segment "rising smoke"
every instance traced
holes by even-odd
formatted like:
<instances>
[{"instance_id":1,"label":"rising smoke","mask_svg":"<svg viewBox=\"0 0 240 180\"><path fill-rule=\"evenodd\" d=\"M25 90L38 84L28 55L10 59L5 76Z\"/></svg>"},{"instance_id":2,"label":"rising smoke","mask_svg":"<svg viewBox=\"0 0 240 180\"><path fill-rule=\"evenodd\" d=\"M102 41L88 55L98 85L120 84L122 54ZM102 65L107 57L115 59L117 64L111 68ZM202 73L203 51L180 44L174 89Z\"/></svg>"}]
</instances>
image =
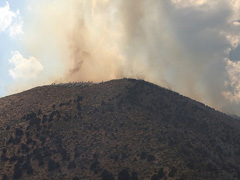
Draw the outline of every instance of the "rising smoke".
<instances>
[{"instance_id":1,"label":"rising smoke","mask_svg":"<svg viewBox=\"0 0 240 180\"><path fill-rule=\"evenodd\" d=\"M233 98L240 94L240 88L239 78L234 73L240 66L240 62L229 62L228 53L239 44L239 27L237 23L239 12L239 5L238 1L221 0L212 2L201 0L194 1L190 0L148 0L91 0L61 0L57 1L51 0L29 1L31 17L25 21L25 49L39 60L44 67L44 71L39 76L39 82L54 81L58 82L81 81L92 81L96 82L125 77L140 78L156 83L217 108L232 113L236 113L240 102L239 98Z\"/></svg>"}]
</instances>

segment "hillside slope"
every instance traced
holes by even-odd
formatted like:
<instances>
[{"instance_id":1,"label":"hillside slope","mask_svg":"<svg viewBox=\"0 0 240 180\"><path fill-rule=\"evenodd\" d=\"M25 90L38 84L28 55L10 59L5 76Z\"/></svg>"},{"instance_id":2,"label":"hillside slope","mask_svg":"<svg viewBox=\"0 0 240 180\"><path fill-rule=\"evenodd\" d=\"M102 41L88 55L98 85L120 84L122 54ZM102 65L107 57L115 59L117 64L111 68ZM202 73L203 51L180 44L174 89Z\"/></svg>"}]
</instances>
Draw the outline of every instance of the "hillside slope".
<instances>
[{"instance_id":1,"label":"hillside slope","mask_svg":"<svg viewBox=\"0 0 240 180\"><path fill-rule=\"evenodd\" d=\"M56 85L39 87L14 95L0 99L0 178L5 179L80 179L98 179L109 180L113 179L126 180L141 180L174 179L178 180L195 179L216 179L229 180L240 179L240 122L202 104L171 91L141 80L121 79L98 84Z\"/></svg>"}]
</instances>

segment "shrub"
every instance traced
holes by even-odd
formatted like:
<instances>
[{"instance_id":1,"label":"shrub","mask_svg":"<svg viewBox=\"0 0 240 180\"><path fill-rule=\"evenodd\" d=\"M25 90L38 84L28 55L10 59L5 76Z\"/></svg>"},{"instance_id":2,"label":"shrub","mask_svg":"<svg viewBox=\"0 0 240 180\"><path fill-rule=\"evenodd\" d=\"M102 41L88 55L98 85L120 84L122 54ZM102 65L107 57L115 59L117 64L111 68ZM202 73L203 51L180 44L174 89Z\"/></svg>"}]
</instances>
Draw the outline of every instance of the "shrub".
<instances>
[{"instance_id":1,"label":"shrub","mask_svg":"<svg viewBox=\"0 0 240 180\"><path fill-rule=\"evenodd\" d=\"M10 157L10 162L14 162L18 160L19 157L15 155L14 155Z\"/></svg>"},{"instance_id":2,"label":"shrub","mask_svg":"<svg viewBox=\"0 0 240 180\"><path fill-rule=\"evenodd\" d=\"M118 180L130 180L131 178L129 173L127 169L124 169L118 173Z\"/></svg>"},{"instance_id":3,"label":"shrub","mask_svg":"<svg viewBox=\"0 0 240 180\"><path fill-rule=\"evenodd\" d=\"M43 160L39 160L38 166L43 166L44 165L44 161Z\"/></svg>"},{"instance_id":4,"label":"shrub","mask_svg":"<svg viewBox=\"0 0 240 180\"><path fill-rule=\"evenodd\" d=\"M106 102L103 100L102 99L101 106L106 106Z\"/></svg>"},{"instance_id":5,"label":"shrub","mask_svg":"<svg viewBox=\"0 0 240 180\"><path fill-rule=\"evenodd\" d=\"M159 180L159 178L155 173L151 178L151 180Z\"/></svg>"},{"instance_id":6,"label":"shrub","mask_svg":"<svg viewBox=\"0 0 240 180\"><path fill-rule=\"evenodd\" d=\"M15 135L18 136L22 136L23 134L23 133L22 129L18 128L16 128Z\"/></svg>"},{"instance_id":7,"label":"shrub","mask_svg":"<svg viewBox=\"0 0 240 180\"><path fill-rule=\"evenodd\" d=\"M23 170L27 170L30 165L30 161L28 160L23 164L22 168Z\"/></svg>"},{"instance_id":8,"label":"shrub","mask_svg":"<svg viewBox=\"0 0 240 180\"><path fill-rule=\"evenodd\" d=\"M21 141L21 137L15 137L14 141L13 139L13 144L19 144Z\"/></svg>"},{"instance_id":9,"label":"shrub","mask_svg":"<svg viewBox=\"0 0 240 180\"><path fill-rule=\"evenodd\" d=\"M8 177L5 173L2 178L2 180L8 180Z\"/></svg>"},{"instance_id":10,"label":"shrub","mask_svg":"<svg viewBox=\"0 0 240 180\"><path fill-rule=\"evenodd\" d=\"M96 169L98 167L99 163L96 159L90 166L90 170L92 170L92 171Z\"/></svg>"},{"instance_id":11,"label":"shrub","mask_svg":"<svg viewBox=\"0 0 240 180\"><path fill-rule=\"evenodd\" d=\"M75 177L71 180L79 180L79 178L77 177Z\"/></svg>"},{"instance_id":12,"label":"shrub","mask_svg":"<svg viewBox=\"0 0 240 180\"><path fill-rule=\"evenodd\" d=\"M22 143L21 146L22 152L28 153L29 152L29 148L26 144Z\"/></svg>"},{"instance_id":13,"label":"shrub","mask_svg":"<svg viewBox=\"0 0 240 180\"><path fill-rule=\"evenodd\" d=\"M45 123L47 120L47 115L44 114L42 118L42 123Z\"/></svg>"},{"instance_id":14,"label":"shrub","mask_svg":"<svg viewBox=\"0 0 240 180\"><path fill-rule=\"evenodd\" d=\"M195 163L191 158L186 164L186 166L190 169L194 169L195 167Z\"/></svg>"},{"instance_id":15,"label":"shrub","mask_svg":"<svg viewBox=\"0 0 240 180\"><path fill-rule=\"evenodd\" d=\"M25 116L24 116L26 120L28 120L36 118L36 113L32 112L33 113L28 114Z\"/></svg>"},{"instance_id":16,"label":"shrub","mask_svg":"<svg viewBox=\"0 0 240 180\"><path fill-rule=\"evenodd\" d=\"M215 165L210 162L207 164L207 166L206 170L210 172L213 172L217 174L218 172L218 171Z\"/></svg>"},{"instance_id":17,"label":"shrub","mask_svg":"<svg viewBox=\"0 0 240 180\"><path fill-rule=\"evenodd\" d=\"M52 112L49 117L48 122L54 121L53 120L53 116L54 116Z\"/></svg>"},{"instance_id":18,"label":"shrub","mask_svg":"<svg viewBox=\"0 0 240 180\"><path fill-rule=\"evenodd\" d=\"M83 97L81 96L77 96L77 102L80 103L78 102L82 101Z\"/></svg>"},{"instance_id":19,"label":"shrub","mask_svg":"<svg viewBox=\"0 0 240 180\"><path fill-rule=\"evenodd\" d=\"M38 110L38 115L41 115L42 113L41 109Z\"/></svg>"},{"instance_id":20,"label":"shrub","mask_svg":"<svg viewBox=\"0 0 240 180\"><path fill-rule=\"evenodd\" d=\"M39 127L41 122L41 119L39 118L32 118L29 122L29 126L33 126L36 125L34 126Z\"/></svg>"},{"instance_id":21,"label":"shrub","mask_svg":"<svg viewBox=\"0 0 240 180\"><path fill-rule=\"evenodd\" d=\"M21 164L24 162L25 158L26 157L22 156L18 158L18 162L16 163Z\"/></svg>"},{"instance_id":22,"label":"shrub","mask_svg":"<svg viewBox=\"0 0 240 180\"><path fill-rule=\"evenodd\" d=\"M14 142L14 139L11 135L9 139L7 142L7 144L10 144Z\"/></svg>"},{"instance_id":23,"label":"shrub","mask_svg":"<svg viewBox=\"0 0 240 180\"><path fill-rule=\"evenodd\" d=\"M19 165L20 164L15 164L14 166L14 170L13 179L18 179L22 177L22 171Z\"/></svg>"},{"instance_id":24,"label":"shrub","mask_svg":"<svg viewBox=\"0 0 240 180\"><path fill-rule=\"evenodd\" d=\"M131 180L139 180L138 177L137 173L134 171L133 171L131 175Z\"/></svg>"},{"instance_id":25,"label":"shrub","mask_svg":"<svg viewBox=\"0 0 240 180\"><path fill-rule=\"evenodd\" d=\"M79 147L75 146L74 150L75 154L74 152L74 157L76 158L80 157L80 153L78 148Z\"/></svg>"},{"instance_id":26,"label":"shrub","mask_svg":"<svg viewBox=\"0 0 240 180\"><path fill-rule=\"evenodd\" d=\"M177 170L174 166L169 173L168 176L170 177L174 177L174 176L177 171Z\"/></svg>"},{"instance_id":27,"label":"shrub","mask_svg":"<svg viewBox=\"0 0 240 180\"><path fill-rule=\"evenodd\" d=\"M28 144L32 143L34 141L30 138L28 138L26 142Z\"/></svg>"},{"instance_id":28,"label":"shrub","mask_svg":"<svg viewBox=\"0 0 240 180\"><path fill-rule=\"evenodd\" d=\"M104 170L101 175L102 179L103 180L114 180L114 178L113 174L109 172L106 170Z\"/></svg>"},{"instance_id":29,"label":"shrub","mask_svg":"<svg viewBox=\"0 0 240 180\"><path fill-rule=\"evenodd\" d=\"M153 155L148 155L147 157L147 161L150 162L154 161L155 160L156 160L155 156Z\"/></svg>"},{"instance_id":30,"label":"shrub","mask_svg":"<svg viewBox=\"0 0 240 180\"><path fill-rule=\"evenodd\" d=\"M27 130L25 133L26 134L26 138L29 138L30 134Z\"/></svg>"},{"instance_id":31,"label":"shrub","mask_svg":"<svg viewBox=\"0 0 240 180\"><path fill-rule=\"evenodd\" d=\"M2 154L6 154L7 150L5 147L3 150L2 148Z\"/></svg>"},{"instance_id":32,"label":"shrub","mask_svg":"<svg viewBox=\"0 0 240 180\"><path fill-rule=\"evenodd\" d=\"M28 175L33 174L33 169L31 165L30 165L27 170L27 174L30 174Z\"/></svg>"},{"instance_id":33,"label":"shrub","mask_svg":"<svg viewBox=\"0 0 240 180\"><path fill-rule=\"evenodd\" d=\"M67 150L65 149L60 149L60 153L62 157L62 161L66 161L70 160L70 158L68 154L67 155Z\"/></svg>"},{"instance_id":34,"label":"shrub","mask_svg":"<svg viewBox=\"0 0 240 180\"><path fill-rule=\"evenodd\" d=\"M60 164L59 163L54 161L55 160L49 159L48 164L48 171L52 171L56 169L60 168Z\"/></svg>"},{"instance_id":35,"label":"shrub","mask_svg":"<svg viewBox=\"0 0 240 180\"><path fill-rule=\"evenodd\" d=\"M80 100L81 102L83 98L80 96L78 96L77 99L77 108L79 112L81 111Z\"/></svg>"},{"instance_id":36,"label":"shrub","mask_svg":"<svg viewBox=\"0 0 240 180\"><path fill-rule=\"evenodd\" d=\"M69 170L72 169L76 168L76 165L74 161L72 161L68 164L68 168Z\"/></svg>"},{"instance_id":37,"label":"shrub","mask_svg":"<svg viewBox=\"0 0 240 180\"><path fill-rule=\"evenodd\" d=\"M163 172L163 168L160 168L158 172L158 176L160 179L164 177L165 175L164 170Z\"/></svg>"},{"instance_id":38,"label":"shrub","mask_svg":"<svg viewBox=\"0 0 240 180\"><path fill-rule=\"evenodd\" d=\"M42 142L43 145L46 141L46 137L42 136L41 136L39 140Z\"/></svg>"},{"instance_id":39,"label":"shrub","mask_svg":"<svg viewBox=\"0 0 240 180\"><path fill-rule=\"evenodd\" d=\"M147 155L147 152L142 152L140 156L140 159L146 159Z\"/></svg>"},{"instance_id":40,"label":"shrub","mask_svg":"<svg viewBox=\"0 0 240 180\"><path fill-rule=\"evenodd\" d=\"M9 159L7 156L6 158L6 154L2 154L1 156L1 160L4 161L10 160Z\"/></svg>"}]
</instances>

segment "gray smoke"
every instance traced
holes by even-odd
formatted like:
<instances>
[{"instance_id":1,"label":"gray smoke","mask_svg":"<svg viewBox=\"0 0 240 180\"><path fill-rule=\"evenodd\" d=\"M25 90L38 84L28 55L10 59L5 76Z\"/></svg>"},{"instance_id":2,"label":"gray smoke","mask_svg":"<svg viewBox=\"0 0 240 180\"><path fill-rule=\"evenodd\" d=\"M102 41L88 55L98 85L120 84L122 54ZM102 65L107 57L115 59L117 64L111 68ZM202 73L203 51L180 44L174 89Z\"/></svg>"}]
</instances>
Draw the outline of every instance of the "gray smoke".
<instances>
[{"instance_id":1,"label":"gray smoke","mask_svg":"<svg viewBox=\"0 0 240 180\"><path fill-rule=\"evenodd\" d=\"M156 0L147 1L143 0L95 0L89 1L85 0L53 1L44 0L40 2L35 1L31 4L34 10L34 22L30 20L26 24L27 33L30 38L25 41L26 51L31 52L41 61L44 67L43 74L48 74L48 76L39 76L39 80L43 77L46 82L54 80L58 82L79 81L102 81L124 77L141 78L161 85L226 112L239 114L240 92L240 77L238 73L240 69L240 63L235 56L233 61L229 60L229 55L239 44L239 27L238 21L240 3L234 1L220 0L216 2L208 2L204 0L164 0L160 1Z\"/></svg>"}]
</instances>

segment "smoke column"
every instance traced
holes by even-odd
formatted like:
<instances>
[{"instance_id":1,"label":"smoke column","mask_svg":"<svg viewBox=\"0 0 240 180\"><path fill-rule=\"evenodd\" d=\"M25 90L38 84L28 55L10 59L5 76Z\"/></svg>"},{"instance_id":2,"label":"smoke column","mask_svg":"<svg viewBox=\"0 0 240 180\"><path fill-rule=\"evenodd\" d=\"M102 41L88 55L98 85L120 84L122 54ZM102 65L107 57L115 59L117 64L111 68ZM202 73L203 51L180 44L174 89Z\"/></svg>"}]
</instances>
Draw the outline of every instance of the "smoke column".
<instances>
[{"instance_id":1,"label":"smoke column","mask_svg":"<svg viewBox=\"0 0 240 180\"><path fill-rule=\"evenodd\" d=\"M229 113L238 113L239 105L240 86L236 72L240 67L240 63L230 61L228 56L230 51L239 45L239 27L234 23L238 17L240 4L236 1L220 0L216 2L207 2L203 0L194 1L190 0L153 0L149 1L143 0L67 0L56 1L52 0L34 1L29 0L31 17L27 18L25 24L25 34L24 47L26 51L34 55L42 64L44 69L38 78L38 82L49 82L92 81L96 82L125 77L139 78L156 83L214 107Z\"/></svg>"}]
</instances>

